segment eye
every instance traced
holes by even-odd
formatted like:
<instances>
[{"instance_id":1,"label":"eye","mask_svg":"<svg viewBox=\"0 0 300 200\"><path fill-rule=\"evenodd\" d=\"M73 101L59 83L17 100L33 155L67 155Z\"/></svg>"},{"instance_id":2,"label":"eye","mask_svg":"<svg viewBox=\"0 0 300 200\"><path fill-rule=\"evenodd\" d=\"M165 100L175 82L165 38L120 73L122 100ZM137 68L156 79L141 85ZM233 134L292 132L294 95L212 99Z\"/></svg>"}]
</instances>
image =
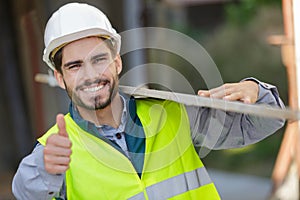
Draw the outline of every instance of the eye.
<instances>
[{"instance_id":1,"label":"eye","mask_svg":"<svg viewBox=\"0 0 300 200\"><path fill-rule=\"evenodd\" d=\"M81 67L83 65L81 64L74 64L67 66L66 69L69 70L75 70Z\"/></svg>"},{"instance_id":2,"label":"eye","mask_svg":"<svg viewBox=\"0 0 300 200\"><path fill-rule=\"evenodd\" d=\"M107 58L103 56L99 57L97 57L92 60L92 64L98 64L103 62L107 60Z\"/></svg>"}]
</instances>

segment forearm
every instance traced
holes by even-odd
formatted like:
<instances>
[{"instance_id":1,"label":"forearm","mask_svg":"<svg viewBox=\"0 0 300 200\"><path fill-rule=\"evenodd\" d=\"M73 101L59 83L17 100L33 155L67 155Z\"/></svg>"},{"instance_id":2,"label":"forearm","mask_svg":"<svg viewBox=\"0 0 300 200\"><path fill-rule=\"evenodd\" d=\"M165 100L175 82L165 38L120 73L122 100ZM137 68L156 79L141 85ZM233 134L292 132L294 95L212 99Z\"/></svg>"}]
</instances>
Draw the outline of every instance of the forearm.
<instances>
[{"instance_id":1,"label":"forearm","mask_svg":"<svg viewBox=\"0 0 300 200\"><path fill-rule=\"evenodd\" d=\"M24 158L20 164L18 169L14 177L12 185L12 190L14 195L18 200L37 199L52 199L52 197L59 193L64 179L64 175L52 175L48 173L44 170L43 153L43 149L44 149L42 145L38 145L31 154Z\"/></svg>"},{"instance_id":2,"label":"forearm","mask_svg":"<svg viewBox=\"0 0 300 200\"><path fill-rule=\"evenodd\" d=\"M254 143L270 135L283 126L285 120L277 119L265 118L254 116L237 113L223 112L225 111L205 108L186 107L190 118L192 135L195 146L199 147L199 146L211 149L223 149L240 147ZM259 95L256 104L264 104L283 108L284 106L279 97L276 87L260 82L255 79L250 79L259 83Z\"/></svg>"},{"instance_id":3,"label":"forearm","mask_svg":"<svg viewBox=\"0 0 300 200\"><path fill-rule=\"evenodd\" d=\"M268 118L251 115L242 115L241 120L242 120L241 124L243 125L242 129L244 132L243 136L244 138L245 145L251 144L256 142L270 135L276 131L284 125L285 120L277 118ZM277 89L275 86L261 82L255 79L251 78L251 79L259 84L260 90L258 98L256 104L263 104L266 106L270 106L282 108L286 108L285 107L279 96Z\"/></svg>"}]
</instances>

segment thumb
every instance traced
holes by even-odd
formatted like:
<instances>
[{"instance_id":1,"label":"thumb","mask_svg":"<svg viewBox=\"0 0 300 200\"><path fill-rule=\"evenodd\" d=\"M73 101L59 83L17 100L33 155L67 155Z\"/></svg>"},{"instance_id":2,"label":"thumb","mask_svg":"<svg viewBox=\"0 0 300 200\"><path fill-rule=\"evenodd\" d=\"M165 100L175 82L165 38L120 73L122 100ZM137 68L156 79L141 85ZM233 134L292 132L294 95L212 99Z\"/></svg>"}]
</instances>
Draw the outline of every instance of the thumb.
<instances>
[{"instance_id":1,"label":"thumb","mask_svg":"<svg viewBox=\"0 0 300 200\"><path fill-rule=\"evenodd\" d=\"M58 127L58 134L65 137L68 137L68 134L66 130L66 125L65 121L64 116L63 114L58 114L56 118L56 122Z\"/></svg>"}]
</instances>

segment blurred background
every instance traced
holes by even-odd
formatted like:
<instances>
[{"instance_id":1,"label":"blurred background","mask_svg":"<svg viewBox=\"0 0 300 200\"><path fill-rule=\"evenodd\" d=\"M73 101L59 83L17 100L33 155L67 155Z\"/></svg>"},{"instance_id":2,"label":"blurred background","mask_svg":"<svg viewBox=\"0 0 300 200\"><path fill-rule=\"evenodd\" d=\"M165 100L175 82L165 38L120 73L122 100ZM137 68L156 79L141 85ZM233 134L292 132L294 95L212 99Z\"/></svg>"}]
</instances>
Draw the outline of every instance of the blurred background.
<instances>
[{"instance_id":1,"label":"blurred background","mask_svg":"<svg viewBox=\"0 0 300 200\"><path fill-rule=\"evenodd\" d=\"M288 104L288 90L286 69L282 62L281 51L279 47L273 46L268 42L268 36L284 34L282 10L282 2L278 0L122 0L87 0L77 2L86 2L99 8L107 14L115 28L120 32L134 28L147 26L162 27L178 31L187 35L202 45L215 62L224 82L236 82L248 77L255 77L260 80L276 85L282 98L286 105ZM47 20L53 11L70 0L0 0L0 81L1 85L0 104L0 123L2 127L0 134L0 199L13 199L11 192L11 180L20 160L32 150L37 137L41 136L55 121L55 117L58 112L67 113L69 100L63 90L48 85L35 82L33 77L38 73L48 73L48 69L42 61L43 43L43 31ZM270 179L278 152L283 137L284 127L278 132L259 143L245 148L229 150L214 151L207 155L203 160L208 169L221 170L225 172L243 174ZM149 62L161 63L173 67L187 78L195 91L206 86L201 78L194 75L189 63L185 60L168 52L157 50L139 50L122 55L124 64L124 73L135 66ZM147 73L134 78L147 77Z\"/></svg>"}]
</instances>

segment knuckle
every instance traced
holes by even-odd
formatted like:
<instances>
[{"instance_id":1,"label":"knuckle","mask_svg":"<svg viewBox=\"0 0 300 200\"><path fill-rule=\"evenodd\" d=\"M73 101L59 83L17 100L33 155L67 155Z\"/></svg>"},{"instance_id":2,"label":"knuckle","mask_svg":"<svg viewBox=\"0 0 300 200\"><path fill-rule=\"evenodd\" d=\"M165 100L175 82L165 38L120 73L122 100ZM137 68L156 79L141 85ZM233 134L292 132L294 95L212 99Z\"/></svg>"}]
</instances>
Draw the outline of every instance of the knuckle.
<instances>
[{"instance_id":1,"label":"knuckle","mask_svg":"<svg viewBox=\"0 0 300 200\"><path fill-rule=\"evenodd\" d=\"M72 147L72 142L68 139L67 143L67 147L70 148Z\"/></svg>"},{"instance_id":2,"label":"knuckle","mask_svg":"<svg viewBox=\"0 0 300 200\"><path fill-rule=\"evenodd\" d=\"M223 86L223 89L228 89L229 88L231 84L227 83L223 84L222 88Z\"/></svg>"},{"instance_id":3,"label":"knuckle","mask_svg":"<svg viewBox=\"0 0 300 200\"><path fill-rule=\"evenodd\" d=\"M51 160L48 156L44 156L44 163L46 164L51 162Z\"/></svg>"},{"instance_id":4,"label":"knuckle","mask_svg":"<svg viewBox=\"0 0 300 200\"><path fill-rule=\"evenodd\" d=\"M71 158L69 157L67 157L66 162L66 164L69 164L71 162Z\"/></svg>"},{"instance_id":5,"label":"knuckle","mask_svg":"<svg viewBox=\"0 0 300 200\"><path fill-rule=\"evenodd\" d=\"M71 156L72 152L72 150L70 149L68 149L67 154L68 157Z\"/></svg>"},{"instance_id":6,"label":"knuckle","mask_svg":"<svg viewBox=\"0 0 300 200\"><path fill-rule=\"evenodd\" d=\"M51 151L49 147L49 146L46 145L44 148L43 153L44 151L44 155L46 155L50 153Z\"/></svg>"},{"instance_id":7,"label":"knuckle","mask_svg":"<svg viewBox=\"0 0 300 200\"><path fill-rule=\"evenodd\" d=\"M69 167L68 163L67 165L62 165L60 166L60 170L58 171L62 172L65 172Z\"/></svg>"}]
</instances>

